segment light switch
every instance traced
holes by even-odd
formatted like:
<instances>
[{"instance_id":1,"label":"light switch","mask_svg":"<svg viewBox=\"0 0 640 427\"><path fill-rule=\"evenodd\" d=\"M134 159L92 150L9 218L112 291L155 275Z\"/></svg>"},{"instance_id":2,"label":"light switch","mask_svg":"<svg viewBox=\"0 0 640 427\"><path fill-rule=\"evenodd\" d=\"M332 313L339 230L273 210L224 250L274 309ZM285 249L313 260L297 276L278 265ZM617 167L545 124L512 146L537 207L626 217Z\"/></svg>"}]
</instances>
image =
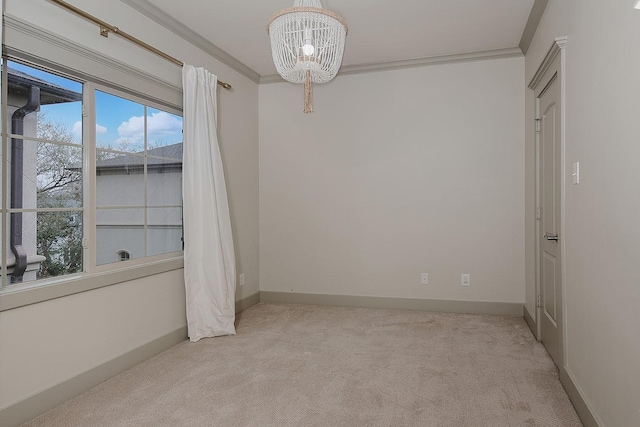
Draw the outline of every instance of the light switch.
<instances>
[{"instance_id":1,"label":"light switch","mask_svg":"<svg viewBox=\"0 0 640 427\"><path fill-rule=\"evenodd\" d=\"M573 174L572 172L573 183L574 185L578 185L580 182L580 164L579 162L575 162L574 164L573 162Z\"/></svg>"}]
</instances>

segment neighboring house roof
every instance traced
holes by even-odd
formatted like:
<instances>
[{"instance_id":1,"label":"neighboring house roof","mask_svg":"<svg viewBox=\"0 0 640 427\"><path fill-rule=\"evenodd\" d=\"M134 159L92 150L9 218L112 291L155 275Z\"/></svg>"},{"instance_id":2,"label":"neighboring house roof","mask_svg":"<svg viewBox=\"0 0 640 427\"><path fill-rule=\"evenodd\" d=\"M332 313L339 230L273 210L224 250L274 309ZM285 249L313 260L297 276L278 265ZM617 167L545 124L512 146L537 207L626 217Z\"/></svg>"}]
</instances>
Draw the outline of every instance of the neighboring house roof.
<instances>
[{"instance_id":1,"label":"neighboring house roof","mask_svg":"<svg viewBox=\"0 0 640 427\"><path fill-rule=\"evenodd\" d=\"M154 168L181 167L182 161L182 142L170 145L147 150L147 168ZM96 169L100 171L124 169L138 169L143 167L144 163L143 151L138 153L118 155L112 158L96 161Z\"/></svg>"},{"instance_id":2,"label":"neighboring house roof","mask_svg":"<svg viewBox=\"0 0 640 427\"><path fill-rule=\"evenodd\" d=\"M10 92L19 95L27 96L29 87L34 86L40 87L40 97L41 105L80 101L82 100L82 93L76 92L58 85L53 84L12 68L8 68L7 79Z\"/></svg>"}]
</instances>

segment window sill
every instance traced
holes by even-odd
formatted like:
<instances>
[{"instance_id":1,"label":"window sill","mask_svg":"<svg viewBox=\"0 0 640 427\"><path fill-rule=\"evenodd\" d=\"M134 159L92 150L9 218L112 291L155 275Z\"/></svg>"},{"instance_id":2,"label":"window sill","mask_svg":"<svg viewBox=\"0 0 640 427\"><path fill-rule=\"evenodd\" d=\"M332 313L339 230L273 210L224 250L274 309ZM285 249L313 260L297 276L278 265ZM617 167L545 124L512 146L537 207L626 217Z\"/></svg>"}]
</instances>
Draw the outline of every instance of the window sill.
<instances>
[{"instance_id":1,"label":"window sill","mask_svg":"<svg viewBox=\"0 0 640 427\"><path fill-rule=\"evenodd\" d=\"M183 268L184 264L182 256L150 263L114 270L91 274L84 273L65 277L45 282L32 282L22 285L12 285L0 290L0 312L38 303L116 284Z\"/></svg>"}]
</instances>

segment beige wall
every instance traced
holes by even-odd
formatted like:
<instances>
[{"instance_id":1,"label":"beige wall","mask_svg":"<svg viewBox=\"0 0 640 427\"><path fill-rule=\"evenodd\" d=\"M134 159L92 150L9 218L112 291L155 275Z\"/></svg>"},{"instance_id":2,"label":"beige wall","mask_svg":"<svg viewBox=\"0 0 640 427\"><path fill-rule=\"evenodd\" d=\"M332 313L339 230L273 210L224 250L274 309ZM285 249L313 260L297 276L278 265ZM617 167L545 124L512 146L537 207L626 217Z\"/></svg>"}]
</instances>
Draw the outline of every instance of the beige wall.
<instances>
[{"instance_id":1,"label":"beige wall","mask_svg":"<svg viewBox=\"0 0 640 427\"><path fill-rule=\"evenodd\" d=\"M100 365L133 349L186 325L185 316L185 300L182 282L182 269L171 272L48 301L0 313L0 330L2 362L0 366L0 409Z\"/></svg>"},{"instance_id":2,"label":"beige wall","mask_svg":"<svg viewBox=\"0 0 640 427\"><path fill-rule=\"evenodd\" d=\"M526 59L526 79L530 80L556 36L567 36L566 93L566 166L569 183L572 163L579 161L581 166L581 184L576 186L569 184L566 189L566 281L565 285L566 339L565 365L568 373L602 426L640 426L640 334L638 330L638 311L640 307L640 289L637 271L640 248L640 227L638 223L640 204L637 162L640 157L640 122L637 117L640 107L640 55L640 11L633 8L634 1L568 0L551 0ZM531 146L535 141L530 126L527 132L527 176L532 174ZM533 94L527 93L526 123L533 117ZM529 276L527 297L533 294L530 289L534 281Z\"/></svg>"},{"instance_id":3,"label":"beige wall","mask_svg":"<svg viewBox=\"0 0 640 427\"><path fill-rule=\"evenodd\" d=\"M0 313L0 409L73 377L186 325L182 269L172 272ZM232 91L220 90L218 118L222 156L225 167L235 243L238 273L245 272L246 285L238 288L236 298L240 299L258 293L258 85L122 3L96 0L71 1L93 14L168 53L196 66L203 66L234 86ZM181 69L113 35L107 39L100 36L96 26L63 10L51 3L38 0L5 0L7 13L131 65L181 87Z\"/></svg>"},{"instance_id":4,"label":"beige wall","mask_svg":"<svg viewBox=\"0 0 640 427\"><path fill-rule=\"evenodd\" d=\"M314 114L302 114L302 86L285 83L260 85L260 290L328 294L503 302L524 302L524 80L524 58L509 58L338 77L329 84L314 86ZM471 287L460 286L460 273L471 273ZM430 285L420 285L420 272L430 273Z\"/></svg>"}]
</instances>

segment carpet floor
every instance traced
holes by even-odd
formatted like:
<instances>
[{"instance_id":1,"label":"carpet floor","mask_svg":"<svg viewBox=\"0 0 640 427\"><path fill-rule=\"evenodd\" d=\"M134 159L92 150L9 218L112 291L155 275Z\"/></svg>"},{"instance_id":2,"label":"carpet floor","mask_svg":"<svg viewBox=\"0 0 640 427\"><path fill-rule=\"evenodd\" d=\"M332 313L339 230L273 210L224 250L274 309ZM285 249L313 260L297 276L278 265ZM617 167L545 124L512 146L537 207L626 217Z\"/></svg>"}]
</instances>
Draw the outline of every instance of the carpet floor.
<instances>
[{"instance_id":1,"label":"carpet floor","mask_svg":"<svg viewBox=\"0 0 640 427\"><path fill-rule=\"evenodd\" d=\"M237 320L237 335L182 343L134 367L22 426L57 426L323 426L530 427L570 427L582 425L559 380L558 370L542 345L535 340L522 318L377 309L260 303L241 313Z\"/></svg>"}]
</instances>

